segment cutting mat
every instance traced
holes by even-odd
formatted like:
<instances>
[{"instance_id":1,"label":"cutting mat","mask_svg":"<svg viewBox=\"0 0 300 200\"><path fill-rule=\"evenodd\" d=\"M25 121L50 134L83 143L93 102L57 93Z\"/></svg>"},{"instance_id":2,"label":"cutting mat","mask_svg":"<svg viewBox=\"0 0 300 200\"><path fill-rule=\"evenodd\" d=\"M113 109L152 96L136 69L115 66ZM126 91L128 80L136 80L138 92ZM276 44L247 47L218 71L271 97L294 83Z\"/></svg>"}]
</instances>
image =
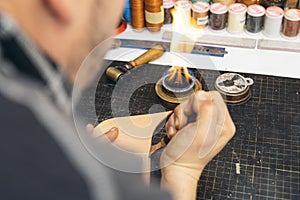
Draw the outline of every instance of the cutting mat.
<instances>
[{"instance_id":1,"label":"cutting mat","mask_svg":"<svg viewBox=\"0 0 300 200\"><path fill-rule=\"evenodd\" d=\"M237 128L236 135L224 149L206 166L198 184L197 199L300 199L300 108L300 79L295 79L249 74L242 74L243 76L252 78L255 83L251 90L252 96L249 101L241 105L227 105ZM87 113L86 119L96 125L108 118L159 112L163 110L154 91L154 83L147 83L147 77L151 75L152 79L159 79L168 66L152 65L145 65L135 73L123 78L127 85L124 89L115 94L115 84L111 82L104 76L99 80L95 102L87 97L80 102L86 106L93 105L97 113L97 119ZM212 90L214 81L221 72L205 70L198 70L194 73L200 80L205 90ZM162 125L155 130L152 142L157 142L165 133ZM159 150L152 158L151 167L155 169L159 168ZM160 176L159 170L152 173L152 181ZM131 85L138 82L140 86L133 91ZM236 163L240 164L240 174L236 174ZM121 106L128 100L128 107ZM122 63L114 61L115 66ZM111 109L113 102L115 109Z\"/></svg>"}]
</instances>

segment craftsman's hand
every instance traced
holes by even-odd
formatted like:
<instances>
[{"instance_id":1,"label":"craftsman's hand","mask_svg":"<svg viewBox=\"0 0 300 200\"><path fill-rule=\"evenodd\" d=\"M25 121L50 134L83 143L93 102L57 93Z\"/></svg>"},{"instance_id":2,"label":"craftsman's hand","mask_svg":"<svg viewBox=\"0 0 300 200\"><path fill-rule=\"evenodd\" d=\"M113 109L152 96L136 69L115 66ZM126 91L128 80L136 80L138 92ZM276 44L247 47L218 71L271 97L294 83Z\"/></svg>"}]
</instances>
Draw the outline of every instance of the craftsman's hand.
<instances>
[{"instance_id":1,"label":"craftsman's hand","mask_svg":"<svg viewBox=\"0 0 300 200\"><path fill-rule=\"evenodd\" d=\"M207 92L201 91L191 96L189 100L179 105L175 110L173 114L169 119L166 125L166 131L171 140L165 149L161 157L162 177L162 187L166 187L170 189L175 199L195 199L196 195L196 189L198 180L204 168L207 164L216 154L220 152L223 148L233 136L235 132L235 128L226 106L220 94L216 92Z\"/></svg>"},{"instance_id":2,"label":"craftsman's hand","mask_svg":"<svg viewBox=\"0 0 300 200\"><path fill-rule=\"evenodd\" d=\"M102 135L96 138L101 138L99 139L103 142L113 142L117 139L119 130L117 129L119 128L114 127L112 128L108 131ZM93 134L94 132L94 126L92 124L88 124L86 127L86 129L89 133Z\"/></svg>"}]
</instances>

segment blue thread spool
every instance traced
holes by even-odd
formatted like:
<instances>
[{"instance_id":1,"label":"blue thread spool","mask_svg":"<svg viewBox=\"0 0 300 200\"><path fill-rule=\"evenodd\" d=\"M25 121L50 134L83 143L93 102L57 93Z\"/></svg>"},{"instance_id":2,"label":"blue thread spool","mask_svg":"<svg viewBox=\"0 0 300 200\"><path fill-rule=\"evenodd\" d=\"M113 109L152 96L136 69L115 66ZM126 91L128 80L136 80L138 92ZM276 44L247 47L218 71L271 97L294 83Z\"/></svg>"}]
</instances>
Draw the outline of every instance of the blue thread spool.
<instances>
[{"instance_id":1,"label":"blue thread spool","mask_svg":"<svg viewBox=\"0 0 300 200\"><path fill-rule=\"evenodd\" d=\"M128 22L131 22L131 11L130 4L130 0L127 0L125 6L123 14L123 18Z\"/></svg>"}]
</instances>

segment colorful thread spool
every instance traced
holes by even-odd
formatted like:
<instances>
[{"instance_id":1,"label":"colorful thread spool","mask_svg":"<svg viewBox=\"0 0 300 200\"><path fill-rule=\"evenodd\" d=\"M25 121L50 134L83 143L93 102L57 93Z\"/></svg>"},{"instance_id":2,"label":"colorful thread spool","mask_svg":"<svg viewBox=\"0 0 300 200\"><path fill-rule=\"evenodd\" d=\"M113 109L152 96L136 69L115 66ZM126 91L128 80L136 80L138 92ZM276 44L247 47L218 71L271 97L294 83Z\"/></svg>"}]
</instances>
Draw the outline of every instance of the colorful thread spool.
<instances>
[{"instance_id":1,"label":"colorful thread spool","mask_svg":"<svg viewBox=\"0 0 300 200\"><path fill-rule=\"evenodd\" d=\"M285 38L290 38L288 39L296 38L298 34L299 30L300 16L300 10L296 9L289 9L285 11L283 22L282 33Z\"/></svg>"},{"instance_id":2,"label":"colorful thread spool","mask_svg":"<svg viewBox=\"0 0 300 200\"><path fill-rule=\"evenodd\" d=\"M165 0L163 1L164 11L164 24L171 24L173 19L171 10L173 9L175 4L173 0Z\"/></svg>"},{"instance_id":3,"label":"colorful thread spool","mask_svg":"<svg viewBox=\"0 0 300 200\"><path fill-rule=\"evenodd\" d=\"M213 0L213 3L218 3L219 2L225 4L226 6L230 6L230 5L235 3L237 1L235 0Z\"/></svg>"},{"instance_id":4,"label":"colorful thread spool","mask_svg":"<svg viewBox=\"0 0 300 200\"><path fill-rule=\"evenodd\" d=\"M174 20L175 18L175 23L181 23L182 27L180 28L183 28L189 26L191 22L191 10L192 6L191 2L187 1L177 1L175 4L175 13Z\"/></svg>"},{"instance_id":5,"label":"colorful thread spool","mask_svg":"<svg viewBox=\"0 0 300 200\"><path fill-rule=\"evenodd\" d=\"M140 32L144 30L145 25L144 20L145 20L144 15L144 4L143 0L130 0L131 16L131 24L133 28L133 30Z\"/></svg>"},{"instance_id":6,"label":"colorful thread spool","mask_svg":"<svg viewBox=\"0 0 300 200\"><path fill-rule=\"evenodd\" d=\"M243 32L245 23L246 16L246 12L247 8L244 4L238 3L236 3L229 6L228 24L227 31L231 33L239 33Z\"/></svg>"},{"instance_id":7,"label":"colorful thread spool","mask_svg":"<svg viewBox=\"0 0 300 200\"><path fill-rule=\"evenodd\" d=\"M222 3L218 2L219 3L215 3L211 4L210 11L210 29L214 31L220 31L225 30L227 19L227 14L228 10L226 5Z\"/></svg>"},{"instance_id":8,"label":"colorful thread spool","mask_svg":"<svg viewBox=\"0 0 300 200\"><path fill-rule=\"evenodd\" d=\"M206 2L194 2L192 6L192 23L193 27L198 28L206 28L208 24L208 11L210 7L208 3Z\"/></svg>"},{"instance_id":9,"label":"colorful thread spool","mask_svg":"<svg viewBox=\"0 0 300 200\"><path fill-rule=\"evenodd\" d=\"M150 32L159 32L164 22L164 14L163 1L161 0L145 0L145 15L146 25Z\"/></svg>"},{"instance_id":10,"label":"colorful thread spool","mask_svg":"<svg viewBox=\"0 0 300 200\"><path fill-rule=\"evenodd\" d=\"M264 16L265 14L265 8L260 5L254 4L255 5L250 5L247 9L247 14L246 27L246 31L250 33L257 33L261 31L262 29Z\"/></svg>"},{"instance_id":11,"label":"colorful thread spool","mask_svg":"<svg viewBox=\"0 0 300 200\"><path fill-rule=\"evenodd\" d=\"M266 9L266 14L264 22L264 28L263 32L266 36L271 37L275 37L279 36L281 28L282 20L284 13L284 12L280 7L276 6L271 6Z\"/></svg>"}]
</instances>

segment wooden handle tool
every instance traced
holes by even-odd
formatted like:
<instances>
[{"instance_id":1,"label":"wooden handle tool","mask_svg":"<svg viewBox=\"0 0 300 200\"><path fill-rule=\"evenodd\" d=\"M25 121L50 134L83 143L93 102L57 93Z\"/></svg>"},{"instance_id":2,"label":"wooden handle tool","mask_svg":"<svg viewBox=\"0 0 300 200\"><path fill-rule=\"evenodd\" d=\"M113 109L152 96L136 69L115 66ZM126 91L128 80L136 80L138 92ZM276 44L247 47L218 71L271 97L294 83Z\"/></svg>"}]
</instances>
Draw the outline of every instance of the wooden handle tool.
<instances>
[{"instance_id":1,"label":"wooden handle tool","mask_svg":"<svg viewBox=\"0 0 300 200\"><path fill-rule=\"evenodd\" d=\"M163 55L165 51L165 48L161 45L155 45L144 53L135 59L129 62L123 66L108 67L106 71L106 76L107 74L108 78L115 82L116 82L128 71L134 68L136 68L153 60Z\"/></svg>"}]
</instances>

